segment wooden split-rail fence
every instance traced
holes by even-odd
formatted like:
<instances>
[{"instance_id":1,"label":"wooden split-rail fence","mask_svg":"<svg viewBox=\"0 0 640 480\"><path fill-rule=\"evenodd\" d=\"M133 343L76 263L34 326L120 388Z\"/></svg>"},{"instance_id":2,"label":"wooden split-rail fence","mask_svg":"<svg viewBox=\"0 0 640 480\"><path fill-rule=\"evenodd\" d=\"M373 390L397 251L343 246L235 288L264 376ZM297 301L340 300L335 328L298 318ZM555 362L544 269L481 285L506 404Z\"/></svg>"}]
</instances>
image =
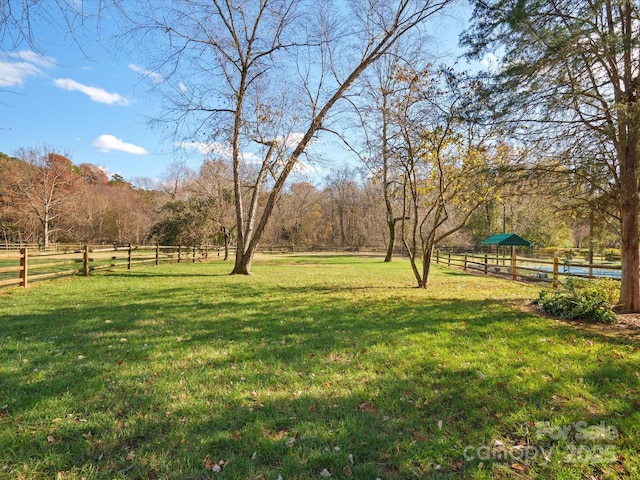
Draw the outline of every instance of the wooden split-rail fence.
<instances>
[{"instance_id":1,"label":"wooden split-rail fence","mask_svg":"<svg viewBox=\"0 0 640 480\"><path fill-rule=\"evenodd\" d=\"M88 276L92 272L120 267L129 269L137 265L159 265L163 263L173 263L207 261L211 256L217 258L220 254L220 248L208 246L134 246L130 244L123 246L116 246L108 248L92 248L87 245L73 251L61 252L42 252L21 248L18 257L0 257L0 287L16 285L27 287L31 281L36 281L74 275Z\"/></svg>"},{"instance_id":2,"label":"wooden split-rail fence","mask_svg":"<svg viewBox=\"0 0 640 480\"><path fill-rule=\"evenodd\" d=\"M569 277L589 278L593 279L602 278L621 279L621 267L619 262L592 263L571 259L563 259L555 257L549 259L517 256L514 249L510 256L486 253L479 254L475 253L444 253L439 251L435 251L435 259L436 263L454 267L461 268L466 271L474 271L489 275L495 275L509 278L513 280L531 280L551 283L554 288L558 287L560 281Z\"/></svg>"}]
</instances>

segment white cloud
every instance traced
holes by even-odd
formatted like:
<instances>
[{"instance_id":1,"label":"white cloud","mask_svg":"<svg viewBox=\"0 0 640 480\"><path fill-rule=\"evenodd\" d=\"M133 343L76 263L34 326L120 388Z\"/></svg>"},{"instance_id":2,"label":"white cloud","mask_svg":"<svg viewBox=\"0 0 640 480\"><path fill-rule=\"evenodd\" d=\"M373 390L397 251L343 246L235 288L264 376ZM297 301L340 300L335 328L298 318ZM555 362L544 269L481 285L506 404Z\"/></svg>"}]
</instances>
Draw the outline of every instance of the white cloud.
<instances>
[{"instance_id":1,"label":"white cloud","mask_svg":"<svg viewBox=\"0 0 640 480\"><path fill-rule=\"evenodd\" d=\"M44 56L31 51L20 51L5 54L0 62L0 87L23 86L26 78L32 76L39 76L43 74L45 69L50 68L54 66L54 58Z\"/></svg>"},{"instance_id":2,"label":"white cloud","mask_svg":"<svg viewBox=\"0 0 640 480\"><path fill-rule=\"evenodd\" d=\"M293 132L288 134L283 140L283 137L278 137L276 141L283 142L284 147L291 149L295 148L300 142L304 138L304 133L300 132Z\"/></svg>"},{"instance_id":3,"label":"white cloud","mask_svg":"<svg viewBox=\"0 0 640 480\"><path fill-rule=\"evenodd\" d=\"M202 142L181 142L178 146L187 150L195 150L204 155L218 155L226 159L232 159L232 149L219 142L206 143ZM262 158L250 152L243 152L242 157L243 161L248 164L258 165L262 163Z\"/></svg>"},{"instance_id":4,"label":"white cloud","mask_svg":"<svg viewBox=\"0 0 640 480\"><path fill-rule=\"evenodd\" d=\"M93 87L82 84L72 79L64 78L58 78L53 81L54 86L69 91L78 91L90 97L90 99L96 102L112 105L118 105L125 106L129 105L129 100L117 93L108 92L105 90L97 87Z\"/></svg>"},{"instance_id":5,"label":"white cloud","mask_svg":"<svg viewBox=\"0 0 640 480\"><path fill-rule=\"evenodd\" d=\"M128 68L137 73L139 73L149 78L156 83L160 83L165 79L162 75L156 72L146 69L143 67L136 64L131 63L128 64Z\"/></svg>"},{"instance_id":6,"label":"white cloud","mask_svg":"<svg viewBox=\"0 0 640 480\"><path fill-rule=\"evenodd\" d=\"M100 136L93 142L93 146L99 148L102 152L117 151L121 151L127 153L139 155L146 155L148 152L144 148L131 143L127 143L112 135L105 134Z\"/></svg>"},{"instance_id":7,"label":"white cloud","mask_svg":"<svg viewBox=\"0 0 640 480\"><path fill-rule=\"evenodd\" d=\"M491 53L489 53L485 55L481 61L482 65L483 65L487 68L489 68L497 65L498 63L498 57Z\"/></svg>"}]
</instances>

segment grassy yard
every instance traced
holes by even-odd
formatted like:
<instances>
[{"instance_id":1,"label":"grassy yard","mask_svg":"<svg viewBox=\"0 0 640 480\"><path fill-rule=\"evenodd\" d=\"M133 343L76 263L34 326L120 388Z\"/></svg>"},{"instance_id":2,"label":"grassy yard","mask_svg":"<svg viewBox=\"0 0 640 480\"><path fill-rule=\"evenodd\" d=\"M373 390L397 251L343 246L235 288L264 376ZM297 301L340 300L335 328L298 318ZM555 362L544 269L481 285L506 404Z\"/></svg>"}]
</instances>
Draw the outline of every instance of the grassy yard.
<instances>
[{"instance_id":1,"label":"grassy yard","mask_svg":"<svg viewBox=\"0 0 640 480\"><path fill-rule=\"evenodd\" d=\"M435 267L428 291L415 290L408 263L383 264L379 258L339 256L285 256L259 258L252 277L228 276L231 266L223 263L166 265L35 284L27 290L14 288L0 292L0 479L280 479L547 478L569 479L640 478L640 340L602 334L535 315L522 307L536 297L538 289L498 279L477 277Z\"/></svg>"}]
</instances>

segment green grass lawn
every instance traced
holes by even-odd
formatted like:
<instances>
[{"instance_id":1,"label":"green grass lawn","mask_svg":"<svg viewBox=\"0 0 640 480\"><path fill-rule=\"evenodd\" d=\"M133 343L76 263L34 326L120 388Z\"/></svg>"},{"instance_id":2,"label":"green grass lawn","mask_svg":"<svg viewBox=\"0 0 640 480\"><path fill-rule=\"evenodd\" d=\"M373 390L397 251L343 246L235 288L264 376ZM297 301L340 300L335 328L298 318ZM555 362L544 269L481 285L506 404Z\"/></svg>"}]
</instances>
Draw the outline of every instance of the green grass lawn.
<instances>
[{"instance_id":1,"label":"green grass lawn","mask_svg":"<svg viewBox=\"0 0 640 480\"><path fill-rule=\"evenodd\" d=\"M378 258L343 256L282 256L257 259L252 277L229 276L230 263L167 265L38 283L25 290L14 288L0 292L0 479L299 479L342 478L365 479L462 478L640 478L640 388L638 339L602 334L535 315L523 307L537 296L537 288L497 279L474 276L435 267L428 291L416 290L408 263L401 261L386 265Z\"/></svg>"}]
</instances>

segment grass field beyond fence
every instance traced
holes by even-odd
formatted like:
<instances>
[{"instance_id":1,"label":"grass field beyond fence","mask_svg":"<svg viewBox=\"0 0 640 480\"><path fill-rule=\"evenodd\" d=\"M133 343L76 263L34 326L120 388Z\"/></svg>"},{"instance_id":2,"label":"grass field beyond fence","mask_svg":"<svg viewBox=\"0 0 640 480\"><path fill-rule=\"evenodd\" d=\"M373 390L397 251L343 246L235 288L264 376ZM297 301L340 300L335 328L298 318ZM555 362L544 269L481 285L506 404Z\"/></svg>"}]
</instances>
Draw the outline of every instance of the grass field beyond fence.
<instances>
[{"instance_id":1,"label":"grass field beyond fence","mask_svg":"<svg viewBox=\"0 0 640 480\"><path fill-rule=\"evenodd\" d=\"M378 258L329 255L265 257L256 260L252 277L228 275L231 264L215 263L164 265L40 283L26 289L13 288L0 292L0 479L270 479L559 478L640 478L640 354L638 338L591 331L580 324L567 324L538 316L526 308L539 289L500 279L473 276L435 266L429 290L414 289L411 271L405 260L386 265Z\"/></svg>"}]
</instances>

